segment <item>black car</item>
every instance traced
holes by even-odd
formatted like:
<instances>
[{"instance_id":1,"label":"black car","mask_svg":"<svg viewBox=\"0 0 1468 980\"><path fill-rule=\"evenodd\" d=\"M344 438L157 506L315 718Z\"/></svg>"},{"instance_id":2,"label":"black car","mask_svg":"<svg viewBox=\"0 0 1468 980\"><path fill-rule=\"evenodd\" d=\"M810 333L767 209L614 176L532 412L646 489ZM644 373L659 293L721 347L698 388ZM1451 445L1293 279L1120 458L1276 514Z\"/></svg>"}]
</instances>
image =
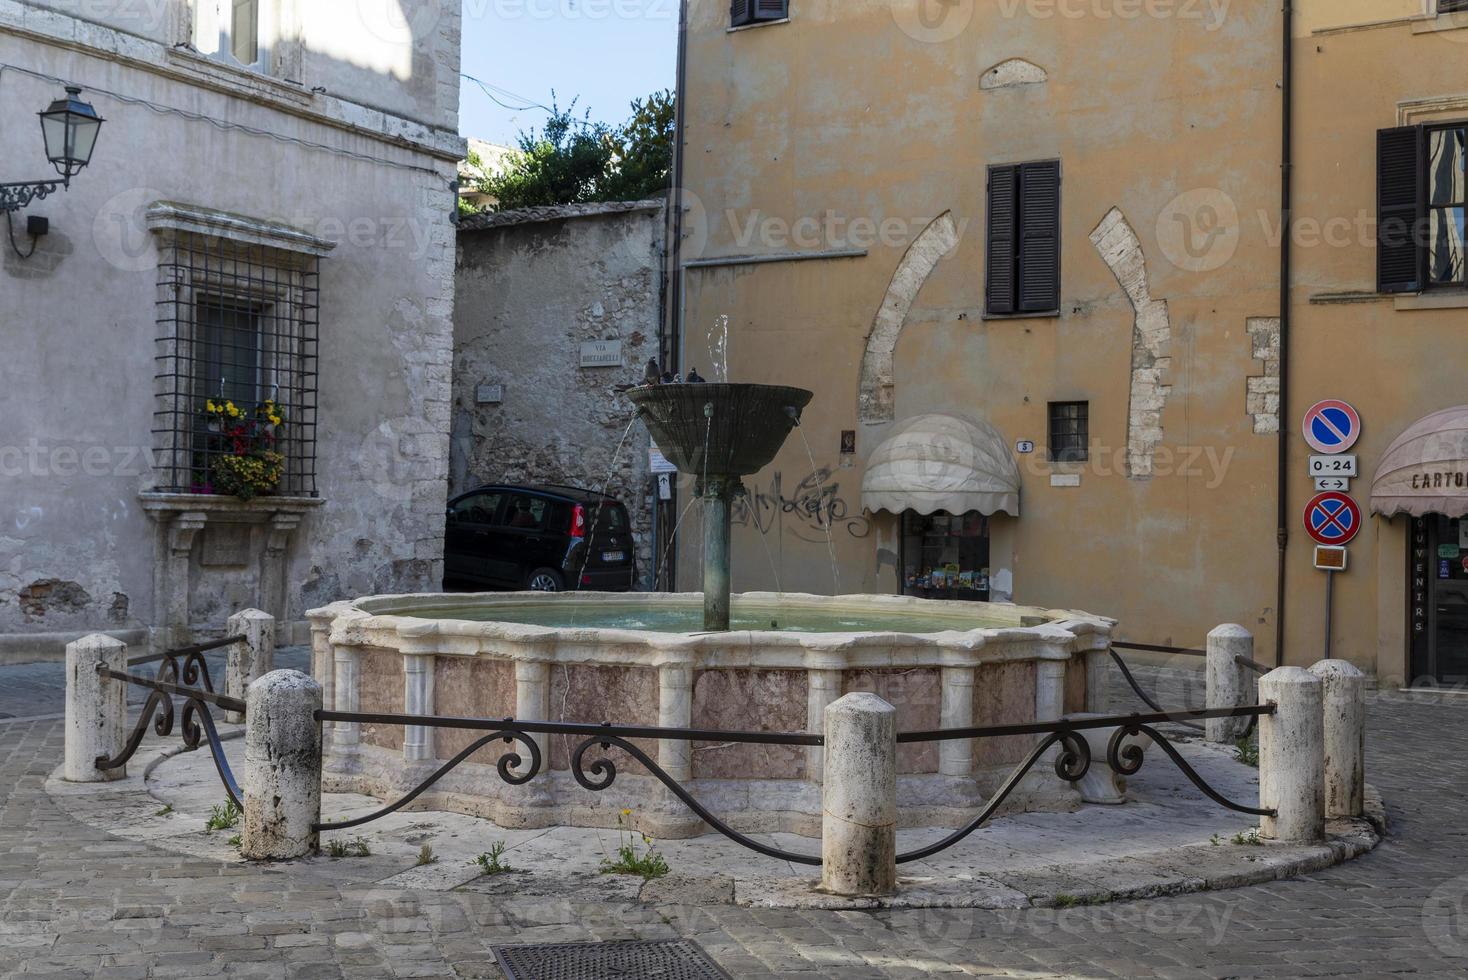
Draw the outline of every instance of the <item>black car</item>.
<instances>
[{"instance_id":1,"label":"black car","mask_svg":"<svg viewBox=\"0 0 1468 980\"><path fill-rule=\"evenodd\" d=\"M636 572L634 547L627 510L618 500L583 488L549 485L485 485L453 499L448 508L445 550L445 584L553 592L565 590L628 591L633 588Z\"/></svg>"}]
</instances>

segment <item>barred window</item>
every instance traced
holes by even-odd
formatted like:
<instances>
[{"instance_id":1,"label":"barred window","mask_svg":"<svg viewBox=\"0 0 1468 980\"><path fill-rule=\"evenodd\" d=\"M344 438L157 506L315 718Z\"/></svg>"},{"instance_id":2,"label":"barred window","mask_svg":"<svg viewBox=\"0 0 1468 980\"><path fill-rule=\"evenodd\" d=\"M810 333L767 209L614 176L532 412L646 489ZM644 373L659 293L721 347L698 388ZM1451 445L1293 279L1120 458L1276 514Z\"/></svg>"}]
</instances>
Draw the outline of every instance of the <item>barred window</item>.
<instances>
[{"instance_id":1,"label":"barred window","mask_svg":"<svg viewBox=\"0 0 1468 980\"><path fill-rule=\"evenodd\" d=\"M1089 402L1051 402L1049 406L1049 459L1058 462L1084 462L1088 460L1089 438Z\"/></svg>"},{"instance_id":2,"label":"barred window","mask_svg":"<svg viewBox=\"0 0 1468 980\"><path fill-rule=\"evenodd\" d=\"M232 495L247 499L256 495L316 496L315 468L319 278L318 256L176 227L163 230L159 237L156 404L154 423L156 489L164 492Z\"/></svg>"}]
</instances>

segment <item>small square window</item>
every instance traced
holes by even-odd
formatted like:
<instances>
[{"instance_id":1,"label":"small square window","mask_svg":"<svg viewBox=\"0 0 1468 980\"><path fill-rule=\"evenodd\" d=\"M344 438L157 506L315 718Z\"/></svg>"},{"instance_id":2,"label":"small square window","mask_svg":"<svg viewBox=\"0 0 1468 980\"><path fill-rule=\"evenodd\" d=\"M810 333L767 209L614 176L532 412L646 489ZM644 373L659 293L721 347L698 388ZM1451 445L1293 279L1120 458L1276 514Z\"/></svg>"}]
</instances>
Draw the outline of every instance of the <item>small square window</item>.
<instances>
[{"instance_id":1,"label":"small square window","mask_svg":"<svg viewBox=\"0 0 1468 980\"><path fill-rule=\"evenodd\" d=\"M1050 461L1063 462L1085 462L1088 458L1089 436L1089 402L1054 402L1049 404L1048 453Z\"/></svg>"}]
</instances>

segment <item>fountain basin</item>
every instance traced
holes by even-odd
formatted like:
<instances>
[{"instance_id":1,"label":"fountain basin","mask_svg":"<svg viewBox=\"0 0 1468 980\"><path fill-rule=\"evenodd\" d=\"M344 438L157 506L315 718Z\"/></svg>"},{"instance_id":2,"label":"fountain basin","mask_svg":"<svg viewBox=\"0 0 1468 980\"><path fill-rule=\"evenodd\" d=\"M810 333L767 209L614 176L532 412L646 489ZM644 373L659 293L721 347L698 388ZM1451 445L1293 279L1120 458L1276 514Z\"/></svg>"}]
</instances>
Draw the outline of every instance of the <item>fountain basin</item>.
<instances>
[{"instance_id":1,"label":"fountain basin","mask_svg":"<svg viewBox=\"0 0 1468 980\"><path fill-rule=\"evenodd\" d=\"M323 680L326 705L340 710L741 730L820 732L823 707L852 690L872 690L897 707L899 730L1023 723L1105 708L1106 656L1114 621L1081 612L872 595L833 597L757 593L733 597L733 623L775 623L782 628L708 633L677 629L702 620L703 596L698 595L504 594L377 596L312 610L314 673ZM641 829L665 837L693 836L702 824L632 760L614 754L620 772L613 788L596 794L579 787L569 773L569 739L557 735L543 740L548 771L522 788L503 784L495 770L498 742L444 778L419 804L487 817L506 827L615 826L622 808L635 808ZM820 748L647 741L641 746L711 809L745 832L818 833L820 824ZM1028 735L1008 738L901 745L899 798L903 825L959 826L1034 743ZM338 724L327 732L327 788L395 798L475 739L469 731ZM1044 766L1035 769L1015 806L1071 806L1075 794Z\"/></svg>"}]
</instances>

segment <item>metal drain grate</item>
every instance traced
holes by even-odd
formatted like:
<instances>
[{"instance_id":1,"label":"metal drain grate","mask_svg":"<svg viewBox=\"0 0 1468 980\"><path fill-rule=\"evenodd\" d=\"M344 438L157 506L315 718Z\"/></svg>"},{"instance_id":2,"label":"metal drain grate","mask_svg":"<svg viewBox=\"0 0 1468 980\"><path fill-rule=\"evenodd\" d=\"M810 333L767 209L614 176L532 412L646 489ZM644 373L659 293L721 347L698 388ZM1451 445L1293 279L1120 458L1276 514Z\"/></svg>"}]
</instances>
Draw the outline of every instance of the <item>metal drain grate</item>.
<instances>
[{"instance_id":1,"label":"metal drain grate","mask_svg":"<svg viewBox=\"0 0 1468 980\"><path fill-rule=\"evenodd\" d=\"M716 965L700 947L687 940L508 945L492 947L499 963L509 980L732 980L728 974Z\"/></svg>"}]
</instances>

